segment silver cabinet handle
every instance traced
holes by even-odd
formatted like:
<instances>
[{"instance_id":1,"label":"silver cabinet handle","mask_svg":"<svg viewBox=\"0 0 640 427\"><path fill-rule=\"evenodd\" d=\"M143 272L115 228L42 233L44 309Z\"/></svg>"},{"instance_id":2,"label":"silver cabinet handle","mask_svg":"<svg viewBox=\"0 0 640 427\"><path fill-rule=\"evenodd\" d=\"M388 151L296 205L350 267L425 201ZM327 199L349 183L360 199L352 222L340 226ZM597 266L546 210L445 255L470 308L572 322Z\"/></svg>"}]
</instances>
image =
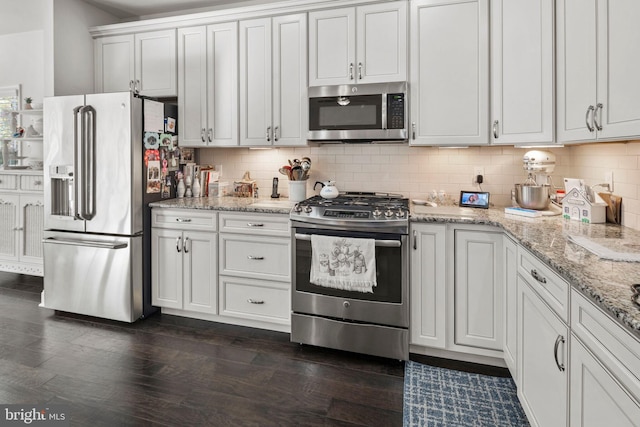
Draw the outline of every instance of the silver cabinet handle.
<instances>
[{"instance_id":1,"label":"silver cabinet handle","mask_svg":"<svg viewBox=\"0 0 640 427\"><path fill-rule=\"evenodd\" d=\"M277 142L279 138L278 139L278 134L279 126L275 126L274 131L274 141Z\"/></svg>"},{"instance_id":2,"label":"silver cabinet handle","mask_svg":"<svg viewBox=\"0 0 640 427\"><path fill-rule=\"evenodd\" d=\"M206 130L205 128L201 128L201 140L204 144L205 142L205 138Z\"/></svg>"},{"instance_id":3,"label":"silver cabinet handle","mask_svg":"<svg viewBox=\"0 0 640 427\"><path fill-rule=\"evenodd\" d=\"M416 123L414 122L412 122L412 139L415 140L416 138Z\"/></svg>"},{"instance_id":4,"label":"silver cabinet handle","mask_svg":"<svg viewBox=\"0 0 640 427\"><path fill-rule=\"evenodd\" d=\"M246 300L248 301L246 302L252 303L250 304L255 304L259 305L264 304L264 301L262 300L255 300L250 298Z\"/></svg>"},{"instance_id":5,"label":"silver cabinet handle","mask_svg":"<svg viewBox=\"0 0 640 427\"><path fill-rule=\"evenodd\" d=\"M495 139L498 139L499 137L498 133L499 121L497 120L496 119L493 123L493 135Z\"/></svg>"},{"instance_id":6,"label":"silver cabinet handle","mask_svg":"<svg viewBox=\"0 0 640 427\"><path fill-rule=\"evenodd\" d=\"M247 223L247 226L250 227L262 227L265 225L262 223Z\"/></svg>"},{"instance_id":7,"label":"silver cabinet handle","mask_svg":"<svg viewBox=\"0 0 640 427\"><path fill-rule=\"evenodd\" d=\"M38 180L36 181L34 181L34 185L36 185L37 186L42 185L42 181Z\"/></svg>"},{"instance_id":8,"label":"silver cabinet handle","mask_svg":"<svg viewBox=\"0 0 640 427\"><path fill-rule=\"evenodd\" d=\"M20 231L25 229L22 227L14 227L13 230L16 231Z\"/></svg>"},{"instance_id":9,"label":"silver cabinet handle","mask_svg":"<svg viewBox=\"0 0 640 427\"><path fill-rule=\"evenodd\" d=\"M362 70L363 66L361 62L359 62L358 65L358 76L359 80L362 80L363 76L362 74Z\"/></svg>"},{"instance_id":10,"label":"silver cabinet handle","mask_svg":"<svg viewBox=\"0 0 640 427\"><path fill-rule=\"evenodd\" d=\"M271 142L271 126L268 126L266 132L266 138L267 142Z\"/></svg>"},{"instance_id":11,"label":"silver cabinet handle","mask_svg":"<svg viewBox=\"0 0 640 427\"><path fill-rule=\"evenodd\" d=\"M541 283L546 284L547 282L546 278L542 276L534 269L533 268L530 272L531 276L536 280Z\"/></svg>"},{"instance_id":12,"label":"silver cabinet handle","mask_svg":"<svg viewBox=\"0 0 640 427\"><path fill-rule=\"evenodd\" d=\"M585 116L585 122L589 132L593 132L595 130L594 129L591 125L589 119L589 115L590 113L593 114L594 109L594 105L590 105L587 110ZM593 115L592 114L592 119L593 119Z\"/></svg>"},{"instance_id":13,"label":"silver cabinet handle","mask_svg":"<svg viewBox=\"0 0 640 427\"><path fill-rule=\"evenodd\" d=\"M558 350L560 343L564 344L565 340L563 336L562 335L558 335L554 345L554 356L555 362L558 368L561 372L565 371L565 367L563 363L562 364L559 362L558 355Z\"/></svg>"},{"instance_id":14,"label":"silver cabinet handle","mask_svg":"<svg viewBox=\"0 0 640 427\"><path fill-rule=\"evenodd\" d=\"M417 233L414 229L413 234L413 249L416 250L417 250Z\"/></svg>"},{"instance_id":15,"label":"silver cabinet handle","mask_svg":"<svg viewBox=\"0 0 640 427\"><path fill-rule=\"evenodd\" d=\"M184 240L183 248L184 252L185 253L189 253L188 247L189 239L187 236Z\"/></svg>"},{"instance_id":16,"label":"silver cabinet handle","mask_svg":"<svg viewBox=\"0 0 640 427\"><path fill-rule=\"evenodd\" d=\"M599 109L602 115L603 104L601 103L597 103L596 107L593 113L593 120L595 127L598 131L602 131L603 129L602 125L598 122L598 113Z\"/></svg>"},{"instance_id":17,"label":"silver cabinet handle","mask_svg":"<svg viewBox=\"0 0 640 427\"><path fill-rule=\"evenodd\" d=\"M211 128L209 128L207 132L208 142L210 142L211 144L213 137L213 129Z\"/></svg>"},{"instance_id":18,"label":"silver cabinet handle","mask_svg":"<svg viewBox=\"0 0 640 427\"><path fill-rule=\"evenodd\" d=\"M350 63L349 66L349 79L352 80L354 79L353 70L353 63Z\"/></svg>"},{"instance_id":19,"label":"silver cabinet handle","mask_svg":"<svg viewBox=\"0 0 640 427\"><path fill-rule=\"evenodd\" d=\"M181 243L182 238L181 237L177 237L176 242L176 249L179 254L182 250L182 246Z\"/></svg>"},{"instance_id":20,"label":"silver cabinet handle","mask_svg":"<svg viewBox=\"0 0 640 427\"><path fill-rule=\"evenodd\" d=\"M125 242L111 242L93 241L89 241L70 239L61 239L52 237L41 240L44 244L57 244L75 246L82 246L103 249L120 249L125 248L129 245Z\"/></svg>"},{"instance_id":21,"label":"silver cabinet handle","mask_svg":"<svg viewBox=\"0 0 640 427\"><path fill-rule=\"evenodd\" d=\"M247 259L252 260L264 260L264 257L262 256L254 256L251 255L247 256Z\"/></svg>"},{"instance_id":22,"label":"silver cabinet handle","mask_svg":"<svg viewBox=\"0 0 640 427\"><path fill-rule=\"evenodd\" d=\"M176 221L182 223L189 223L193 220L189 218L176 218Z\"/></svg>"}]
</instances>

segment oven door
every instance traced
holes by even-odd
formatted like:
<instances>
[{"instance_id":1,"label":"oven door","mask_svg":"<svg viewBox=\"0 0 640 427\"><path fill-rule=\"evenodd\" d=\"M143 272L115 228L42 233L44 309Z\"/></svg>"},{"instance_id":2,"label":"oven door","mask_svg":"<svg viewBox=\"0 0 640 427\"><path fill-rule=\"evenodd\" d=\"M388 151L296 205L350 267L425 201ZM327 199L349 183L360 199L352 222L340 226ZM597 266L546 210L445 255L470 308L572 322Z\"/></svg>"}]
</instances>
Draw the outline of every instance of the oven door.
<instances>
[{"instance_id":1,"label":"oven door","mask_svg":"<svg viewBox=\"0 0 640 427\"><path fill-rule=\"evenodd\" d=\"M406 235L359 232L352 232L318 229L299 229L294 229L292 246L294 259L292 309L296 313L382 325L407 328L409 323L408 296L408 252ZM312 255L311 234L352 238L373 238L376 242L375 248L377 284L372 294L355 291L342 290L320 286L310 283L311 259Z\"/></svg>"}]
</instances>

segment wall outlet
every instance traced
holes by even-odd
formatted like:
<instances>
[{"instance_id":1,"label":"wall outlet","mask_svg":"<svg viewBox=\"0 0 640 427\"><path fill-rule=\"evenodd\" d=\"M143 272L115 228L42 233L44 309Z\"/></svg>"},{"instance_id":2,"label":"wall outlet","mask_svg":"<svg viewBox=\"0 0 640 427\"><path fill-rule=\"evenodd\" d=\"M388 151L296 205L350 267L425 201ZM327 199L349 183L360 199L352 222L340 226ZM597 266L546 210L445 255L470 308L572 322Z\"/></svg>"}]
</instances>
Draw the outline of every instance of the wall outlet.
<instances>
[{"instance_id":1,"label":"wall outlet","mask_svg":"<svg viewBox=\"0 0 640 427\"><path fill-rule=\"evenodd\" d=\"M613 171L609 171L604 173L604 182L608 184L609 186L609 191L612 192L613 192Z\"/></svg>"},{"instance_id":2,"label":"wall outlet","mask_svg":"<svg viewBox=\"0 0 640 427\"><path fill-rule=\"evenodd\" d=\"M482 167L474 167L473 170L472 184L478 184L477 178L479 174L480 175L484 177L484 168Z\"/></svg>"}]
</instances>

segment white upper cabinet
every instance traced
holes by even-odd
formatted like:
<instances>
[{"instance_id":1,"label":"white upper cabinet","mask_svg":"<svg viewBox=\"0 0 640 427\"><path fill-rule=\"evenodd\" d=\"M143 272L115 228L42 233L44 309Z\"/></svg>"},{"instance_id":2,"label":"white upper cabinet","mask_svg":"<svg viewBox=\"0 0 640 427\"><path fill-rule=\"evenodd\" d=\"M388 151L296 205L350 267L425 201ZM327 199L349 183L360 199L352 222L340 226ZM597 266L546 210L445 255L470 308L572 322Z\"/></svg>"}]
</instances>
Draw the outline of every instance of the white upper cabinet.
<instances>
[{"instance_id":1,"label":"white upper cabinet","mask_svg":"<svg viewBox=\"0 0 640 427\"><path fill-rule=\"evenodd\" d=\"M403 81L407 80L407 9L406 2L390 2L353 8L335 9L309 13L309 86Z\"/></svg>"},{"instance_id":2,"label":"white upper cabinet","mask_svg":"<svg viewBox=\"0 0 640 427\"><path fill-rule=\"evenodd\" d=\"M240 21L240 146L265 146L306 145L307 122L308 118L307 86L306 15L298 14L272 18L268 18Z\"/></svg>"},{"instance_id":3,"label":"white upper cabinet","mask_svg":"<svg viewBox=\"0 0 640 427\"><path fill-rule=\"evenodd\" d=\"M180 130L180 145L191 147L224 146L238 146L238 31L236 22L178 29L178 103Z\"/></svg>"},{"instance_id":4,"label":"white upper cabinet","mask_svg":"<svg viewBox=\"0 0 640 427\"><path fill-rule=\"evenodd\" d=\"M168 97L177 95L176 65L176 29L138 33L134 35L122 35L97 38L94 43L95 51L95 91L101 93L134 90L146 96L161 96Z\"/></svg>"},{"instance_id":5,"label":"white upper cabinet","mask_svg":"<svg viewBox=\"0 0 640 427\"><path fill-rule=\"evenodd\" d=\"M640 135L640 81L637 77L637 70L640 65L638 50L640 43L640 26L636 25L640 17L640 2L632 0L558 0L556 26L557 38L558 118L558 142L623 139Z\"/></svg>"},{"instance_id":6,"label":"white upper cabinet","mask_svg":"<svg viewBox=\"0 0 640 427\"><path fill-rule=\"evenodd\" d=\"M95 39L94 45L95 65L95 89L96 93L127 91L131 89L135 78L134 41L134 35L124 35L120 36L112 36Z\"/></svg>"},{"instance_id":7,"label":"white upper cabinet","mask_svg":"<svg viewBox=\"0 0 640 427\"><path fill-rule=\"evenodd\" d=\"M554 15L553 0L533 0L525 2L517 2L506 0L493 0L491 4L491 80L492 130L491 135L493 144L550 143L554 141Z\"/></svg>"},{"instance_id":8,"label":"white upper cabinet","mask_svg":"<svg viewBox=\"0 0 640 427\"><path fill-rule=\"evenodd\" d=\"M411 145L435 145L462 146L488 144L489 139L489 51L488 0L453 1L417 0L411 2L411 31L410 35L411 55L410 83L411 99Z\"/></svg>"}]
</instances>

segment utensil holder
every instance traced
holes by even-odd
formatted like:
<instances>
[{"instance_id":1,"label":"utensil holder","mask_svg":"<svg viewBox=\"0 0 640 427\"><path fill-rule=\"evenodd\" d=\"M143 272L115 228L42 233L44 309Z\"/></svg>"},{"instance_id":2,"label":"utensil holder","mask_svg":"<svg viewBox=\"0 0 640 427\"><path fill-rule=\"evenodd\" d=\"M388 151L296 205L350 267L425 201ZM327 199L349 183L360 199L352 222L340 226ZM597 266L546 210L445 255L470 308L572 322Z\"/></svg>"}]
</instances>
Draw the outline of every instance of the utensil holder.
<instances>
[{"instance_id":1,"label":"utensil holder","mask_svg":"<svg viewBox=\"0 0 640 427\"><path fill-rule=\"evenodd\" d=\"M307 198L306 193L306 188L307 180L303 180L299 181L289 181L289 200L295 202L299 202L304 200Z\"/></svg>"}]
</instances>

